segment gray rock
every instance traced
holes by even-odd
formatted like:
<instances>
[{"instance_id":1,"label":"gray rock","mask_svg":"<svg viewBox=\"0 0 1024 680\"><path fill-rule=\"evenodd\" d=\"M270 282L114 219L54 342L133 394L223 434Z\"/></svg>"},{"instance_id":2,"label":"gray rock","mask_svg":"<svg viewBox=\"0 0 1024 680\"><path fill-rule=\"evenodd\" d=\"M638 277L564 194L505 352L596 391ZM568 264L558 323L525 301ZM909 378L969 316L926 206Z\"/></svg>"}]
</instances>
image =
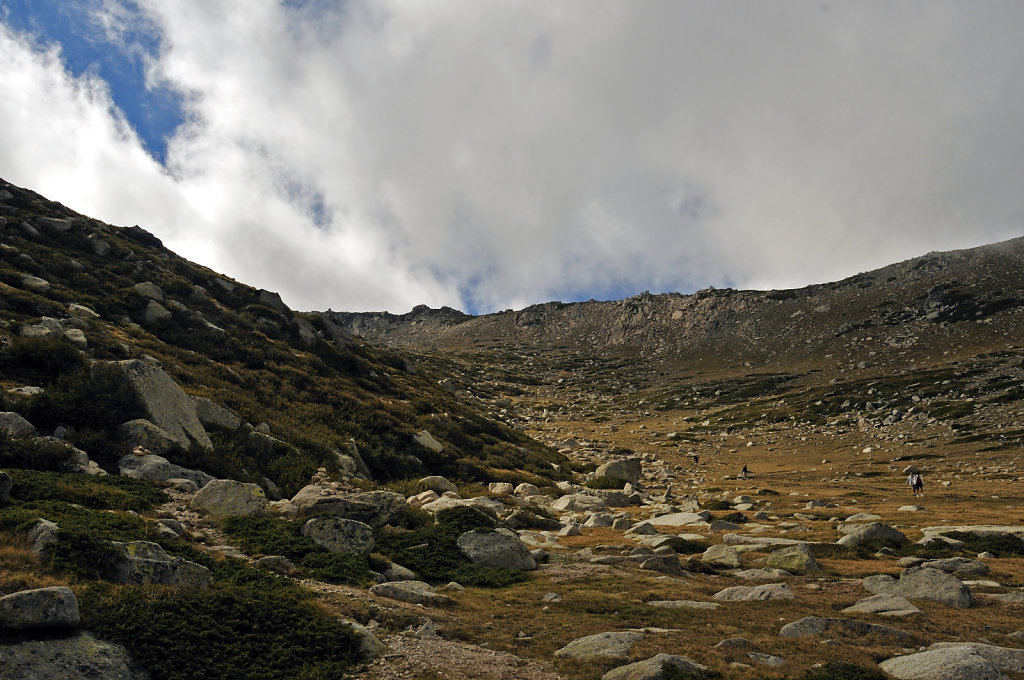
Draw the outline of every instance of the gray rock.
<instances>
[{"instance_id":1,"label":"gray rock","mask_svg":"<svg viewBox=\"0 0 1024 680\"><path fill-rule=\"evenodd\" d=\"M662 608L676 609L678 608L701 609L716 609L722 606L719 603L688 600L663 600L661 601L648 601L646 605Z\"/></svg>"},{"instance_id":2,"label":"gray rock","mask_svg":"<svg viewBox=\"0 0 1024 680\"><path fill-rule=\"evenodd\" d=\"M150 300L143 311L142 318L143 323L147 325L152 325L171 320L173 316L170 310L154 300Z\"/></svg>"},{"instance_id":3,"label":"gray rock","mask_svg":"<svg viewBox=\"0 0 1024 680\"><path fill-rule=\"evenodd\" d=\"M371 594L410 603L441 607L454 605L454 600L448 596L437 593L432 586L424 582L414 581L395 581L375 585L370 588Z\"/></svg>"},{"instance_id":4,"label":"gray rock","mask_svg":"<svg viewBox=\"0 0 1024 680\"><path fill-rule=\"evenodd\" d=\"M786 583L775 583L752 586L736 586L722 590L712 596L715 600L726 601L760 601L782 599L795 599L795 595Z\"/></svg>"},{"instance_id":5,"label":"gray rock","mask_svg":"<svg viewBox=\"0 0 1024 680\"><path fill-rule=\"evenodd\" d=\"M780 629L779 636L784 637L817 636L829 630L838 629L858 636L875 635L894 639L902 643L910 642L913 637L910 633L897 629L852 619L825 618L814 616L809 616L794 622L787 624Z\"/></svg>"},{"instance_id":6,"label":"gray rock","mask_svg":"<svg viewBox=\"0 0 1024 680\"><path fill-rule=\"evenodd\" d=\"M684 512L672 513L651 518L638 523L637 527L643 524L651 525L657 527L678 527L694 525L702 526L707 524L711 514L705 510L700 512Z\"/></svg>"},{"instance_id":7,"label":"gray rock","mask_svg":"<svg viewBox=\"0 0 1024 680\"><path fill-rule=\"evenodd\" d=\"M148 420L144 419L136 419L124 423L118 427L118 438L133 447L140 446L160 456L174 449L179 443L163 430Z\"/></svg>"},{"instance_id":8,"label":"gray rock","mask_svg":"<svg viewBox=\"0 0 1024 680\"><path fill-rule=\"evenodd\" d=\"M198 470L189 469L179 465L171 463L165 458L152 454L144 455L128 454L118 460L119 472L123 476L152 481L169 481L173 479L180 479L192 481L197 488L201 488L215 479L212 475Z\"/></svg>"},{"instance_id":9,"label":"gray rock","mask_svg":"<svg viewBox=\"0 0 1024 680\"><path fill-rule=\"evenodd\" d=\"M58 529L58 525L48 520L41 518L37 518L33 524L29 527L27 534L27 539L31 551L37 554L41 553L43 549L46 545L53 544L58 542L57 533Z\"/></svg>"},{"instance_id":10,"label":"gray rock","mask_svg":"<svg viewBox=\"0 0 1024 680\"><path fill-rule=\"evenodd\" d=\"M738 568L741 563L739 553L735 547L722 544L713 545L706 549L701 558L704 563L719 566L730 568Z\"/></svg>"},{"instance_id":11,"label":"gray rock","mask_svg":"<svg viewBox=\"0 0 1024 680\"><path fill-rule=\"evenodd\" d=\"M881 615L898 617L919 614L923 612L903 596L890 594L879 594L860 600L856 603L842 610L843 613L872 613Z\"/></svg>"},{"instance_id":12,"label":"gray rock","mask_svg":"<svg viewBox=\"0 0 1024 680\"><path fill-rule=\"evenodd\" d=\"M67 307L68 313L75 318L84 319L96 319L100 318L100 315L90 308L86 306L76 303L69 303Z\"/></svg>"},{"instance_id":13,"label":"gray rock","mask_svg":"<svg viewBox=\"0 0 1024 680\"><path fill-rule=\"evenodd\" d=\"M584 660L599 658L628 658L631 648L644 637L642 633L630 631L622 631L618 632L606 632L578 638L553 653L556 658L570 658Z\"/></svg>"},{"instance_id":14,"label":"gray rock","mask_svg":"<svg viewBox=\"0 0 1024 680\"><path fill-rule=\"evenodd\" d=\"M924 562L919 566L937 569L949 573L953 573L974 576L986 574L989 572L989 567L983 562L961 557L952 557L954 558L937 559Z\"/></svg>"},{"instance_id":15,"label":"gray rock","mask_svg":"<svg viewBox=\"0 0 1024 680\"><path fill-rule=\"evenodd\" d=\"M48 680L52 679L69 680L145 680L148 676L143 672L135 669L127 653L123 647L99 640L88 633L82 633L71 637L40 640L32 640L0 645L0 668L4 668L4 677L13 680Z\"/></svg>"},{"instance_id":16,"label":"gray rock","mask_svg":"<svg viewBox=\"0 0 1024 680\"><path fill-rule=\"evenodd\" d=\"M67 587L59 586L17 592L0 598L0 631L14 632L27 630L72 627L79 624L79 612L77 599L72 591Z\"/></svg>"},{"instance_id":17,"label":"gray rock","mask_svg":"<svg viewBox=\"0 0 1024 680\"><path fill-rule=\"evenodd\" d=\"M419 444L425 448L436 453L439 453L444 450L444 445L435 439L431 433L426 430L422 430L414 436L414 440Z\"/></svg>"},{"instance_id":18,"label":"gray rock","mask_svg":"<svg viewBox=\"0 0 1024 680\"><path fill-rule=\"evenodd\" d=\"M12 438L24 438L36 436L36 428L27 420L17 413L13 412L0 412L0 430L6 430Z\"/></svg>"},{"instance_id":19,"label":"gray rock","mask_svg":"<svg viewBox=\"0 0 1024 680\"><path fill-rule=\"evenodd\" d=\"M806 574L820 572L820 567L810 553L809 548L805 543L779 549L771 553L765 563L767 567L781 569L794 574Z\"/></svg>"},{"instance_id":20,"label":"gray rock","mask_svg":"<svg viewBox=\"0 0 1024 680\"><path fill-rule=\"evenodd\" d=\"M747 580L760 581L778 581L778 579L791 577L793 575L785 570L774 568L756 568L752 569L738 570L728 571L729 575Z\"/></svg>"},{"instance_id":21,"label":"gray rock","mask_svg":"<svg viewBox=\"0 0 1024 680\"><path fill-rule=\"evenodd\" d=\"M417 574L411 570L397 563L391 563L383 572L384 577L389 581L409 581L418 580Z\"/></svg>"},{"instance_id":22,"label":"gray rock","mask_svg":"<svg viewBox=\"0 0 1024 680\"><path fill-rule=\"evenodd\" d=\"M160 545L149 541L117 542L111 542L116 555L109 565L109 579L119 583L139 585L147 584L176 585L199 588L209 587L212 583L212 575L206 567L180 558L168 556Z\"/></svg>"},{"instance_id":23,"label":"gray rock","mask_svg":"<svg viewBox=\"0 0 1024 680\"><path fill-rule=\"evenodd\" d=\"M283 315L287 316L291 316L291 311L283 301L279 293L261 289L259 292L259 303L278 312Z\"/></svg>"},{"instance_id":24,"label":"gray rock","mask_svg":"<svg viewBox=\"0 0 1024 680\"><path fill-rule=\"evenodd\" d=\"M459 538L457 544L461 552L475 565L487 567L501 567L516 570L533 570L537 568L537 564L526 547L513 531L506 529L487 530L477 529L462 534Z\"/></svg>"},{"instance_id":25,"label":"gray rock","mask_svg":"<svg viewBox=\"0 0 1024 680\"><path fill-rule=\"evenodd\" d=\"M21 287L26 290L40 294L45 294L49 292L51 287L50 283L46 280L35 276L24 274L21 278Z\"/></svg>"},{"instance_id":26,"label":"gray rock","mask_svg":"<svg viewBox=\"0 0 1024 680\"><path fill-rule=\"evenodd\" d=\"M193 445L207 451L212 451L213 447L206 432L198 418L195 408L188 396L163 370L139 360L130 360L109 364L123 372L137 394L148 415L148 419L165 432L184 449L190 449Z\"/></svg>"},{"instance_id":27,"label":"gray rock","mask_svg":"<svg viewBox=\"0 0 1024 680\"><path fill-rule=\"evenodd\" d=\"M419 480L419 485L426 489L432 490L440 495L446 492L458 492L458 487L442 476L437 475L425 477Z\"/></svg>"},{"instance_id":28,"label":"gray rock","mask_svg":"<svg viewBox=\"0 0 1024 680\"><path fill-rule=\"evenodd\" d=\"M636 484L639 480L642 473L642 464L640 458L628 458L608 462L598 467L594 474L594 478L604 478L617 480L632 484Z\"/></svg>"},{"instance_id":29,"label":"gray rock","mask_svg":"<svg viewBox=\"0 0 1024 680\"><path fill-rule=\"evenodd\" d=\"M380 491L345 493L334 493L324 489L318 485L307 485L290 500L302 513L328 513L336 516L359 521L376 527L387 523L406 507L406 499L400 494L387 491Z\"/></svg>"},{"instance_id":30,"label":"gray rock","mask_svg":"<svg viewBox=\"0 0 1024 680\"><path fill-rule=\"evenodd\" d=\"M748 658L763 665L771 667L777 667L785 663L785 660L778 656L756 652L748 652Z\"/></svg>"},{"instance_id":31,"label":"gray rock","mask_svg":"<svg viewBox=\"0 0 1024 680\"><path fill-rule=\"evenodd\" d=\"M593 495L579 493L564 495L553 502L551 506L554 510L562 512L593 512L602 510L608 506L607 502L603 499Z\"/></svg>"},{"instance_id":32,"label":"gray rock","mask_svg":"<svg viewBox=\"0 0 1024 680\"><path fill-rule=\"evenodd\" d=\"M889 526L879 522L870 522L866 523L846 523L839 525L838 532L853 539L847 539L861 543L875 541L880 541L898 546L906 545L909 541L903 533Z\"/></svg>"},{"instance_id":33,"label":"gray rock","mask_svg":"<svg viewBox=\"0 0 1024 680\"><path fill-rule=\"evenodd\" d=\"M692 674L705 673L708 668L686 657L660 653L653 657L614 669L603 675L601 680L664 680L666 667L671 667L683 673Z\"/></svg>"},{"instance_id":34,"label":"gray rock","mask_svg":"<svg viewBox=\"0 0 1024 680\"><path fill-rule=\"evenodd\" d=\"M206 512L211 515L220 517L233 516L250 516L262 514L266 508L267 500L264 491L259 485L252 483L244 483L231 480L213 480L200 489L190 502L190 509Z\"/></svg>"},{"instance_id":35,"label":"gray rock","mask_svg":"<svg viewBox=\"0 0 1024 680\"><path fill-rule=\"evenodd\" d=\"M882 670L898 680L1008 680L1003 671L1024 673L1024 650L998 647L975 643L938 643L919 653L896 657L884 661L879 665Z\"/></svg>"},{"instance_id":36,"label":"gray rock","mask_svg":"<svg viewBox=\"0 0 1024 680\"><path fill-rule=\"evenodd\" d=\"M0 471L0 506L6 505L9 501L10 492L14 482L8 473Z\"/></svg>"},{"instance_id":37,"label":"gray rock","mask_svg":"<svg viewBox=\"0 0 1024 680\"><path fill-rule=\"evenodd\" d=\"M150 281L136 283L134 287L136 292L145 297L158 302L164 302L164 295L162 289L157 285Z\"/></svg>"},{"instance_id":38,"label":"gray rock","mask_svg":"<svg viewBox=\"0 0 1024 680\"><path fill-rule=\"evenodd\" d=\"M347 623L353 630L359 640L359 644L358 648L360 656L363 661L368 661L376 658L382 654L385 650L385 645L366 627L356 622L348 621Z\"/></svg>"},{"instance_id":39,"label":"gray rock","mask_svg":"<svg viewBox=\"0 0 1024 680\"><path fill-rule=\"evenodd\" d=\"M372 551L374 544L372 527L359 521L330 516L323 516L310 519L302 526L302 534L333 553L349 553L364 557L368 556Z\"/></svg>"},{"instance_id":40,"label":"gray rock","mask_svg":"<svg viewBox=\"0 0 1024 680\"><path fill-rule=\"evenodd\" d=\"M641 562L641 569L648 570L670 575L682 575L684 571L680 562L678 555L672 554L670 555L660 555L647 558Z\"/></svg>"},{"instance_id":41,"label":"gray rock","mask_svg":"<svg viewBox=\"0 0 1024 680\"><path fill-rule=\"evenodd\" d=\"M190 399L200 422L205 426L212 426L231 431L236 431L242 426L242 420L227 408L214 402L208 398L190 395Z\"/></svg>"},{"instance_id":42,"label":"gray rock","mask_svg":"<svg viewBox=\"0 0 1024 680\"><path fill-rule=\"evenodd\" d=\"M900 595L909 599L921 599L936 602L958 608L969 608L973 600L970 589L955 577L939 570L925 567L915 567L903 570L898 580L884 575L867 577L861 583L870 592L877 594L891 594Z\"/></svg>"}]
</instances>

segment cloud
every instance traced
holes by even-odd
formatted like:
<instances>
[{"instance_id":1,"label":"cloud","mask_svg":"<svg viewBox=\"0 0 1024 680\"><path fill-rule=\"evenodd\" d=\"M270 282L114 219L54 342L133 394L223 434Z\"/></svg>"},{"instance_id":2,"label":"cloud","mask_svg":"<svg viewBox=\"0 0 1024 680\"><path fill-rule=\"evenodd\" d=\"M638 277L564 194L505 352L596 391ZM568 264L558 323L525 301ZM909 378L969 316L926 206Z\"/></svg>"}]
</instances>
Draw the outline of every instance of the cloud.
<instances>
[{"instance_id":1,"label":"cloud","mask_svg":"<svg viewBox=\"0 0 1024 680\"><path fill-rule=\"evenodd\" d=\"M718 285L777 287L834 279L932 250L977 245L1024 232L1024 199L1016 184L1024 163L1023 46L1014 34L1024 17L1020 4L989 2L983 12L955 2L833 3L604 2L592 0L557 3L364 1L261 3L199 0L119 2L104 0L94 7L114 36L130 33L133 20L161 37L149 63L150 85L182 93L187 120L169 141L165 168L152 162L104 96L102 83L63 76L58 54L31 48L18 36L3 34L0 58L15 54L32 74L0 89L23 99L0 105L1 128L10 134L11 159L0 161L0 172L94 216L147 226L182 254L248 282L279 291L290 305L303 308L406 310L419 302L485 311L555 299L586 299ZM75 187L84 176L95 178L88 192ZM61 83L43 93L39 82Z\"/></svg>"}]
</instances>

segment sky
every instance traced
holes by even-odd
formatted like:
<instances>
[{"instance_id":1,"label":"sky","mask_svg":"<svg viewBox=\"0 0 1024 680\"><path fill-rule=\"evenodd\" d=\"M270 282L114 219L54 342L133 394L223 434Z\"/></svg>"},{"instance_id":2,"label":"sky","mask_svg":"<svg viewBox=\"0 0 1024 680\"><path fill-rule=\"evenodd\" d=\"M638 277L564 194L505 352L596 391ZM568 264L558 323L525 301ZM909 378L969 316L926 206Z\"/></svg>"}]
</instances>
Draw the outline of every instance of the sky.
<instances>
[{"instance_id":1,"label":"sky","mask_svg":"<svg viewBox=\"0 0 1024 680\"><path fill-rule=\"evenodd\" d=\"M933 251L969 247L1024 235L1024 4L1016 0L818 0L555 0L0 0L0 177L109 223L144 227L181 255L248 284L279 292L292 309L405 312L419 304L483 313L554 300L620 299L647 291L688 293L705 287L784 288L831 281Z\"/></svg>"}]
</instances>

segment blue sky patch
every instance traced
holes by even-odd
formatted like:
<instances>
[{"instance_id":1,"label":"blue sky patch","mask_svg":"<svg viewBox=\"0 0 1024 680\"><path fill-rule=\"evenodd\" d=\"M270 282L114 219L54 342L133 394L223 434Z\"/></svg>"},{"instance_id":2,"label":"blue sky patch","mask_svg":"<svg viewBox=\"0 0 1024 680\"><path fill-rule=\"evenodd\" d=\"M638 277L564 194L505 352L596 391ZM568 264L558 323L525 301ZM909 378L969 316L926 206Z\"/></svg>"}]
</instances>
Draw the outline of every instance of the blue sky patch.
<instances>
[{"instance_id":1,"label":"blue sky patch","mask_svg":"<svg viewBox=\"0 0 1024 680\"><path fill-rule=\"evenodd\" d=\"M67 70L77 78L86 73L93 73L107 82L114 103L135 130L151 155L163 165L166 157L168 139L185 119L181 94L167 87L146 88L146 58L156 55L160 47L160 36L152 25L143 17L134 3L126 3L127 8L136 12L138 20L130 22L114 43L92 15L97 3L85 1L35 0L5 0L0 3L0 20L15 30L32 35L40 45L59 44Z\"/></svg>"}]
</instances>

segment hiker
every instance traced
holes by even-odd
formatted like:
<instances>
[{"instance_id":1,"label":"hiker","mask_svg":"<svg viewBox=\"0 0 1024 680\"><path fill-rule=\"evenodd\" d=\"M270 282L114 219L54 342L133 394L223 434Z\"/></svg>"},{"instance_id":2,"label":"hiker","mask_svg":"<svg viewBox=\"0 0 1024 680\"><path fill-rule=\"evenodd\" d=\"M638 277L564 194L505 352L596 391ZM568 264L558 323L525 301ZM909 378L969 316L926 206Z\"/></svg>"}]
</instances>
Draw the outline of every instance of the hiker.
<instances>
[{"instance_id":1,"label":"hiker","mask_svg":"<svg viewBox=\"0 0 1024 680\"><path fill-rule=\"evenodd\" d=\"M747 479L748 475L748 470L746 465L744 465L741 471L740 476L742 479Z\"/></svg>"},{"instance_id":2,"label":"hiker","mask_svg":"<svg viewBox=\"0 0 1024 680\"><path fill-rule=\"evenodd\" d=\"M694 456L693 454L693 461L695 465L698 465L699 463L699 456L695 454Z\"/></svg>"},{"instance_id":3,"label":"hiker","mask_svg":"<svg viewBox=\"0 0 1024 680\"><path fill-rule=\"evenodd\" d=\"M916 473L914 477L913 487L914 491L914 495L919 497L923 497L923 480L920 473Z\"/></svg>"}]
</instances>

